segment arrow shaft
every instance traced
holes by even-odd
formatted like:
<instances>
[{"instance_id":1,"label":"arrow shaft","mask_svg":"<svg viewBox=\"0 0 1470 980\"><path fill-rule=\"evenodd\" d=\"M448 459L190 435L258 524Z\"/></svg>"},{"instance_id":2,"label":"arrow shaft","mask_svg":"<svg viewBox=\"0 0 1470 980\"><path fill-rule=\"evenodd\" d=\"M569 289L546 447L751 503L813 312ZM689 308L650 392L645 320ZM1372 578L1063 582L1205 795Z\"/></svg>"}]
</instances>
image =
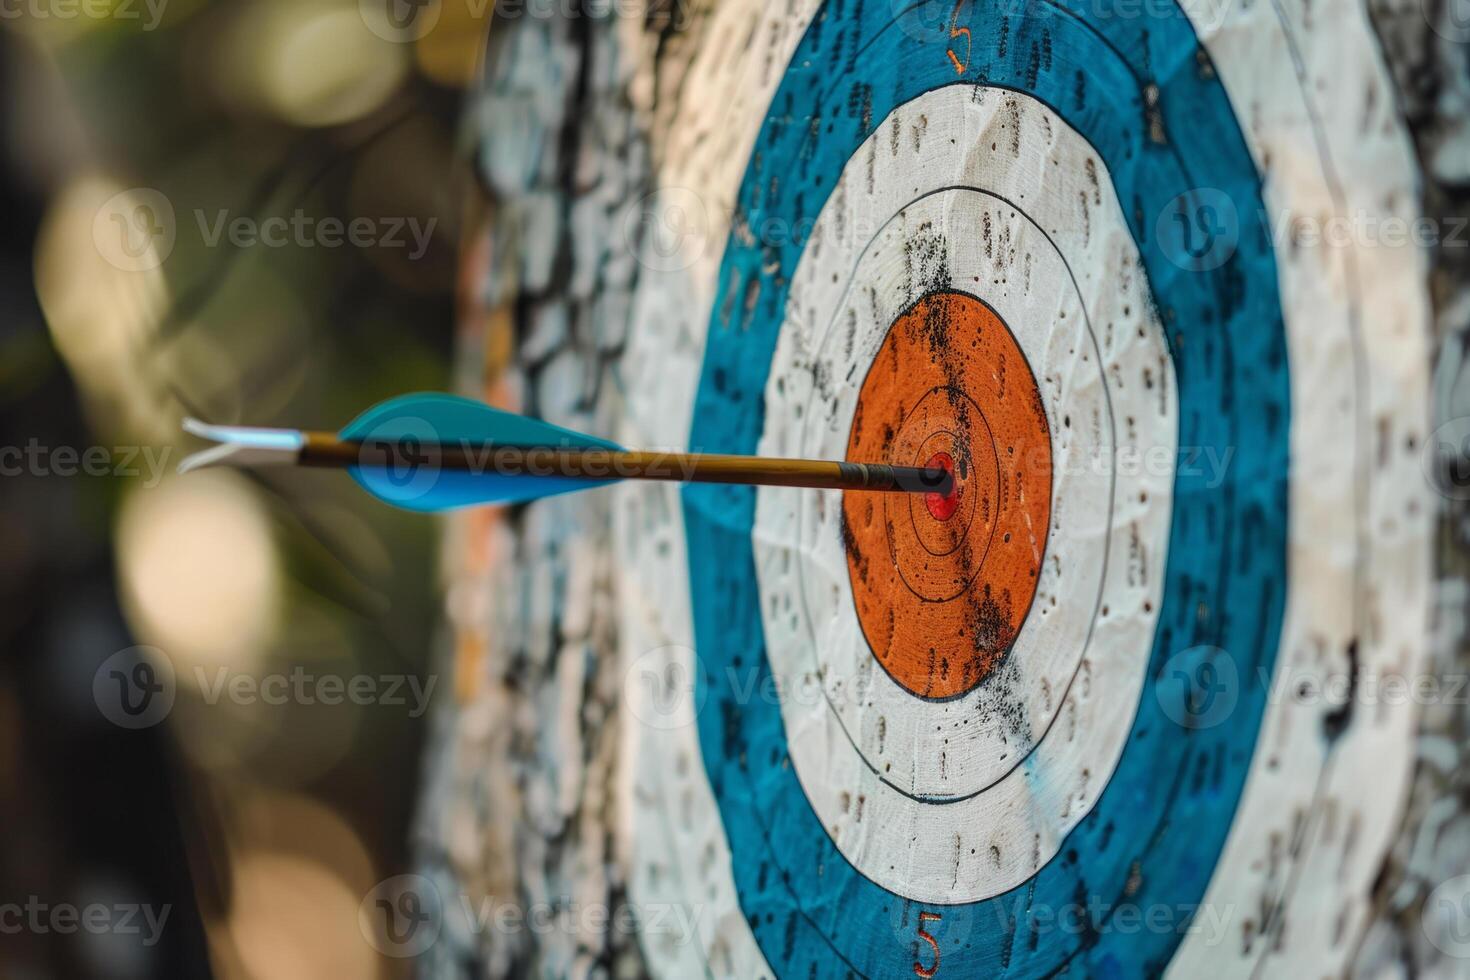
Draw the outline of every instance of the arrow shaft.
<instances>
[{"instance_id":1,"label":"arrow shaft","mask_svg":"<svg viewBox=\"0 0 1470 980\"><path fill-rule=\"evenodd\" d=\"M335 434L307 432L298 458L301 465L336 468L366 466L405 468L435 466L448 470L515 476L556 477L594 481L625 479L887 492L950 492L953 478L944 469L828 461L705 454L509 446L420 444L413 439L356 441L339 439Z\"/></svg>"}]
</instances>

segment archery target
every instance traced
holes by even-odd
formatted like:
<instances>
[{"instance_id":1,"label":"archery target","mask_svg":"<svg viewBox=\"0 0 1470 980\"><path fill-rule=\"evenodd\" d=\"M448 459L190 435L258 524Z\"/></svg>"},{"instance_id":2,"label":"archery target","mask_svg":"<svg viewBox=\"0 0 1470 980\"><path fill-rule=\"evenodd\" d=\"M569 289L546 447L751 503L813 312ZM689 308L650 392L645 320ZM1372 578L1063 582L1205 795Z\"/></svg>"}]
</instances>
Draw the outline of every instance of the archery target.
<instances>
[{"instance_id":1,"label":"archery target","mask_svg":"<svg viewBox=\"0 0 1470 980\"><path fill-rule=\"evenodd\" d=\"M805 251L794 278L765 396L764 455L926 462L943 452L963 475L954 511L936 513L917 496L758 491L754 535L768 658L777 683L793 766L818 817L848 861L896 895L931 903L972 902L1019 886L1053 857L1066 835L1087 813L1118 759L1138 696L1160 596L1159 577L1127 571L1163 565L1177 423L1168 354L1148 300L1101 270L1135 268L1139 259L1109 186L1091 149L1044 105L1014 94L948 85L905 104L856 151L811 233L822 249ZM972 148L1009 138L1008 129L1051 130L1056 140L994 163ZM1153 446L1165 465L1118 474L1118 417L1131 420L1122 437L1132 454ZM893 153L890 133L910 133L922 118L935 130L928 154L904 140ZM1049 170L1064 167L1087 193L1043 193ZM1098 648L1122 652L1106 671L1088 654L1096 633ZM941 175L938 188L917 183L926 174Z\"/></svg>"},{"instance_id":2,"label":"archery target","mask_svg":"<svg viewBox=\"0 0 1470 980\"><path fill-rule=\"evenodd\" d=\"M1344 14L1318 45L1286 9L1180 10L1141 23L1076 4L807 4L790 15L740 3L720 7L710 37L759 39L741 56L696 57L662 177L674 193L695 188L724 242L661 267L640 286L628 356L674 381L655 396L632 393L625 442L719 451L955 466L960 493L941 501L748 488L619 487L624 656L655 680L627 689L634 724L626 805L649 816L632 842L635 896L701 907L699 944L657 952L669 975L1044 975L1069 966L1088 975L1250 974L1263 964L1331 973L1358 922L1407 777L1410 710L1380 704L1345 725L1337 706L1282 697L1286 685L1344 670L1410 669L1423 636L1429 509L1414 473L1427 382L1420 258L1380 255L1377 285L1357 275L1370 256L1284 248L1280 222L1364 204L1410 209L1408 157L1397 130L1358 138L1312 94L1336 49L1376 88L1385 84L1360 17ZM1168 917L1167 928L1125 928L1119 909ZM1373 791L1347 775L1368 765Z\"/></svg>"}]
</instances>

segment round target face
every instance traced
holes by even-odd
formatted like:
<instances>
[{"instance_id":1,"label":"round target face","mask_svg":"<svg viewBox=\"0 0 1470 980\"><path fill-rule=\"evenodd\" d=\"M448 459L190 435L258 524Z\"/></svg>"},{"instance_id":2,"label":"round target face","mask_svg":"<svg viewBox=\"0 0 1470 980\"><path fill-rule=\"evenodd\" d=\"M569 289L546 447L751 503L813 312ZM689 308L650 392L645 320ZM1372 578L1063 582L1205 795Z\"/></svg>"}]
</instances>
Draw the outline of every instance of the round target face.
<instances>
[{"instance_id":1,"label":"round target face","mask_svg":"<svg viewBox=\"0 0 1470 980\"><path fill-rule=\"evenodd\" d=\"M731 847L736 890L766 960L797 976L841 965L862 975L901 975L939 958L948 970L1043 972L1117 958L1167 960L1179 935L1073 931L1018 945L1004 924L1024 904L1060 909L1086 894L1178 908L1201 900L1243 784L1265 698L1260 685L1239 692L1241 725L1181 737L1150 690L1173 651L1201 644L1240 652L1270 670L1280 628L1285 559L1283 514L1290 398L1275 266L1264 232L1251 226L1223 270L1186 273L1140 220L1201 183L1222 190L1249 221L1262 213L1257 175L1220 82L1206 71L1147 82L1149 58L1195 59L1198 43L1183 17L1141 40L1041 3L994 29L974 30L978 6L954 10L965 50L936 52L879 5L828 10L795 52L740 190L739 215L749 227L812 228L783 247L735 232L726 250L690 443L765 454L901 461L951 459L959 477L955 499L930 501L697 487L684 493L698 654L710 707L700 717L702 751ZM1210 488L1173 471L1176 445L1238 447L1230 482ZM780 704L742 698L723 681L742 662L769 666ZM1171 778L1195 752L1218 759L1207 793ZM1156 476L1119 459L1161 454ZM933 956L915 954L920 913ZM912 936L894 936L894 920L914 922ZM1249 602L1254 617L1221 614Z\"/></svg>"},{"instance_id":2,"label":"round target face","mask_svg":"<svg viewBox=\"0 0 1470 980\"><path fill-rule=\"evenodd\" d=\"M1373 871L1320 808L1351 815L1353 847L1382 848L1406 771L1382 761L1382 800L1349 785L1345 772L1384 731L1407 731L1407 712L1383 711L1376 734L1344 737L1327 707L1286 703L1282 677L1404 657L1404 644L1365 629L1363 563L1382 555L1414 591L1427 565L1428 533L1418 522L1381 527L1369 512L1417 513L1414 493L1365 470L1374 445L1384 473L1411 472L1422 427L1412 396L1424 381L1407 356L1374 357L1414 333L1363 326L1386 299L1345 274L1344 259L1282 254L1272 217L1323 199L1335 173L1396 172L1404 157L1334 138L1311 146L1311 83L1220 64L1230 38L1202 42L1223 20L1173 6L1145 23L1068 3L948 4L813 3L785 46L778 16L747 19L783 56L728 70L761 94L753 123L746 168L731 181L729 234L713 265L681 267L646 290L632 349L658 364L694 366L689 415L667 423L648 410L640 436L685 422L691 450L945 467L956 477L950 494L898 495L712 486L624 490L623 551L647 588L630 588L624 642L635 657L656 649L660 679L687 671L694 707L635 748L633 800L665 814L634 892L711 904L699 965L717 974L765 969L784 976L1155 976L1171 964L1249 975L1270 954L1318 969L1339 939L1305 923L1290 948L1244 908L1289 908L1351 880L1338 920L1360 923ZM719 192L723 143L706 128L712 151L690 150L681 175ZM1375 402L1312 365L1357 366L1405 397ZM659 292L713 313L693 326L647 296ZM1259 29L1275 45L1300 37L1299 24ZM1414 636L1423 603L1405 599L1415 615L1384 630ZM1279 851L1294 834L1304 847L1287 875ZM1324 514L1336 505L1358 517L1336 528ZM1262 182L1271 154L1295 165Z\"/></svg>"},{"instance_id":3,"label":"round target face","mask_svg":"<svg viewBox=\"0 0 1470 980\"><path fill-rule=\"evenodd\" d=\"M837 183L846 214L824 210L812 227L822 252L805 251L793 277L766 387L762 453L952 462L958 479L951 499L851 494L844 498L764 490L757 495L753 538L768 660L778 689L799 693L781 701L786 744L803 796L832 843L865 878L916 902L957 904L997 895L1030 879L1089 810L1115 767L1129 724L1115 705L1136 702L1160 597L1165 553L1170 482L1114 472L1118 449L1156 447L1172 457L1178 422L1167 349L1146 297L1096 275L1075 279L1066 256L1042 228L1098 226L1096 248L1114 251L1090 268L1138 263L1116 202L1100 185L1086 199L1048 198L1038 183L1061 160L1081 174L1101 163L1043 104L1004 92L982 102L973 87L949 85L918 96L890 117L905 131L922 119L953 119L959 128L924 155L952 184L936 190L912 184L913 157L880 145L893 128L871 135ZM964 186L966 146L1045 125L1058 137L1016 157L1011 186ZM1132 660L1132 669L1097 670L1098 647ZM1101 339L1090 321L1096 311L1111 318ZM852 270L833 284L831 267ZM871 160L874 192L863 190ZM1030 211L1008 202L1036 200ZM1120 437L1118 415L1132 421Z\"/></svg>"}]
</instances>

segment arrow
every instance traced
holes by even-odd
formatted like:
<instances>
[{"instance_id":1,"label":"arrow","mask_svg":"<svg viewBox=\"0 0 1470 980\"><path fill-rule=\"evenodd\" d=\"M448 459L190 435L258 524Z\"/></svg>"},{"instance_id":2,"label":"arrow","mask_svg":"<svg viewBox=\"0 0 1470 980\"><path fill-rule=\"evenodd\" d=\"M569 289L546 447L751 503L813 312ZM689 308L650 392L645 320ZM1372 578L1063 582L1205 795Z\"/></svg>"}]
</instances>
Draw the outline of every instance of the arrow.
<instances>
[{"instance_id":1,"label":"arrow","mask_svg":"<svg viewBox=\"0 0 1470 980\"><path fill-rule=\"evenodd\" d=\"M368 410L338 433L212 425L186 418L184 430L218 444L182 461L180 473L218 465L247 466L296 465L347 469L364 489L388 503L409 510L431 512L478 504L517 503L631 479L946 495L954 491L953 477L946 468L706 454L629 451L614 443L492 407L476 401L444 394L412 394L391 399Z\"/></svg>"}]
</instances>

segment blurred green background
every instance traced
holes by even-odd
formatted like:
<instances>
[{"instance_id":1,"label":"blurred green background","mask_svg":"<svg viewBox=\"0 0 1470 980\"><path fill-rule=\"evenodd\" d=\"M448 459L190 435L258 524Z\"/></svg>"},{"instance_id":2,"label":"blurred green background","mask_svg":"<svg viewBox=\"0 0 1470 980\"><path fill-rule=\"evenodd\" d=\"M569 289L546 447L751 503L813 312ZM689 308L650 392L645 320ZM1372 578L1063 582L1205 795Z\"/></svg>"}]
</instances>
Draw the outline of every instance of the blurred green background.
<instances>
[{"instance_id":1,"label":"blurred green background","mask_svg":"<svg viewBox=\"0 0 1470 980\"><path fill-rule=\"evenodd\" d=\"M179 434L181 418L332 429L394 392L448 387L459 251L475 190L459 146L458 111L487 33L485 4L444 5L429 33L393 36L350 0L0 0L0 71L5 209L0 294L0 586L4 595L0 696L0 976L396 976L358 930L357 908L378 881L405 870L424 729L429 720L408 681L445 698L453 682L430 674L438 620L437 522L389 511L335 472L172 473L193 443ZM118 722L100 701L117 656L138 644L173 671L173 707L136 728ZM169 909L158 936L64 926L55 908ZM292 679L371 679L382 697L363 704L299 695L270 699L266 678Z\"/></svg>"}]
</instances>

